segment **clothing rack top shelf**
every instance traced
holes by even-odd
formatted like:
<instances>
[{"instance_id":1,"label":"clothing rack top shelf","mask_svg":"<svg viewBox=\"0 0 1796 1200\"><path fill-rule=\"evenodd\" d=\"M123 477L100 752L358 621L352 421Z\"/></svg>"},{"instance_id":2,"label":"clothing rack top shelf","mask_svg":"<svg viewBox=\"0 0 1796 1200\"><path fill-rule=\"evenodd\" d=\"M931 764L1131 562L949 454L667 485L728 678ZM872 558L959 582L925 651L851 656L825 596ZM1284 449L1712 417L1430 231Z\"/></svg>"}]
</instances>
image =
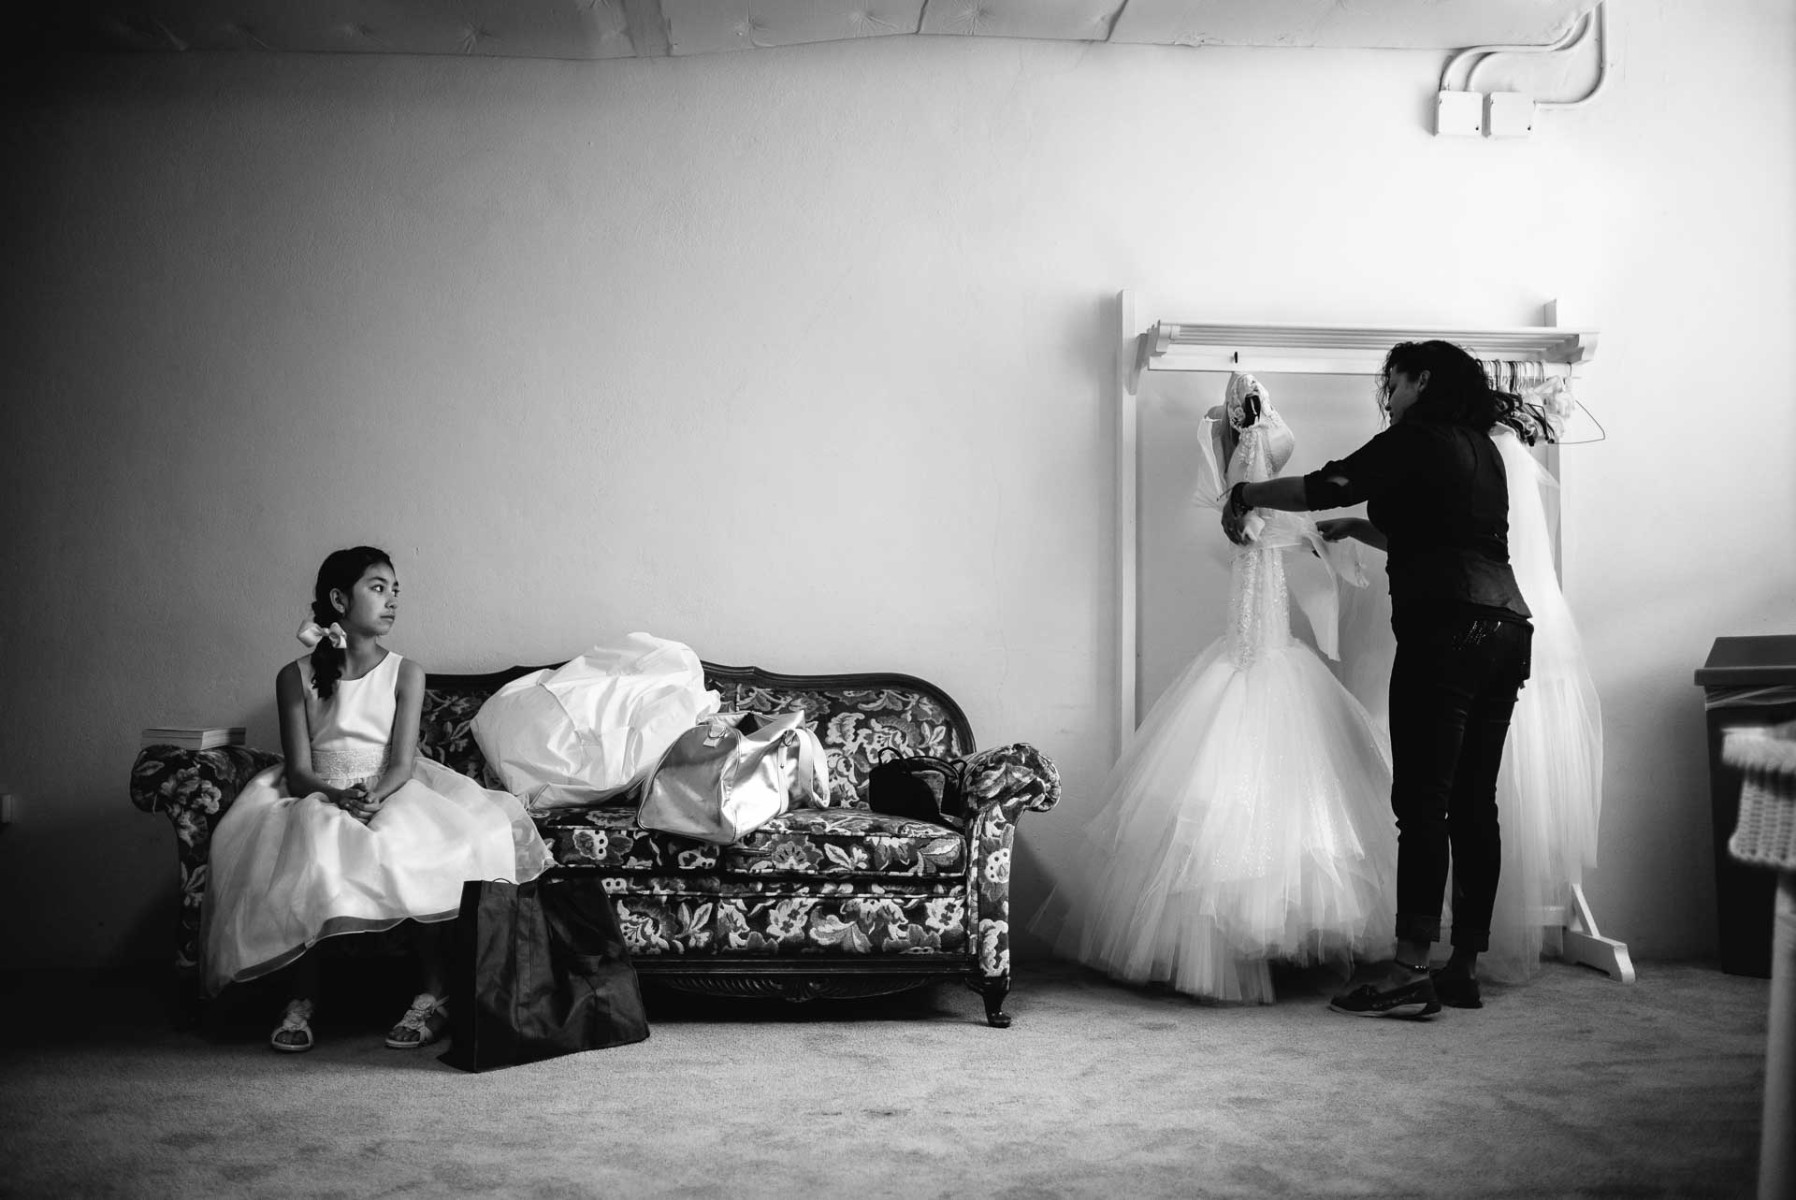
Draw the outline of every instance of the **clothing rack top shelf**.
<instances>
[{"instance_id":1,"label":"clothing rack top shelf","mask_svg":"<svg viewBox=\"0 0 1796 1200\"><path fill-rule=\"evenodd\" d=\"M1292 372L1310 374L1377 374L1389 349L1399 342L1439 339L1457 343L1479 359L1538 364L1546 374L1569 375L1572 365L1588 361L1595 353L1597 332L1565 329L1552 324L1553 305L1547 305L1548 324L1536 327L1491 328L1258 324L1253 325L1157 321L1138 336L1127 382L1128 393L1135 394L1143 370Z\"/></svg>"}]
</instances>

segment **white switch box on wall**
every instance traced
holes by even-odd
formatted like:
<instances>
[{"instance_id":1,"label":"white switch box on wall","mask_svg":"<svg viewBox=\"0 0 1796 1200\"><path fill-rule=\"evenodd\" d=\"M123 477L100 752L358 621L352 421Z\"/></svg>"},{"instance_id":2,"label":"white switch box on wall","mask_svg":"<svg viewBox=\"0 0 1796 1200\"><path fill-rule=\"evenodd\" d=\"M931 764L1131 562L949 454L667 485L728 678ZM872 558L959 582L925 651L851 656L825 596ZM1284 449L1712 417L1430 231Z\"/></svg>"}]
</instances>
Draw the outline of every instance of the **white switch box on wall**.
<instances>
[{"instance_id":1,"label":"white switch box on wall","mask_svg":"<svg viewBox=\"0 0 1796 1200\"><path fill-rule=\"evenodd\" d=\"M1438 93L1436 136L1478 136L1483 130L1483 93L1465 91L1442 91Z\"/></svg>"},{"instance_id":2,"label":"white switch box on wall","mask_svg":"<svg viewBox=\"0 0 1796 1200\"><path fill-rule=\"evenodd\" d=\"M1535 104L1530 94L1518 92L1493 92L1487 97L1485 113L1485 134L1490 137L1525 137L1531 132L1535 108Z\"/></svg>"},{"instance_id":3,"label":"white switch box on wall","mask_svg":"<svg viewBox=\"0 0 1796 1200\"><path fill-rule=\"evenodd\" d=\"M11 793L0 794L0 825L10 825L15 819L16 796Z\"/></svg>"}]
</instances>

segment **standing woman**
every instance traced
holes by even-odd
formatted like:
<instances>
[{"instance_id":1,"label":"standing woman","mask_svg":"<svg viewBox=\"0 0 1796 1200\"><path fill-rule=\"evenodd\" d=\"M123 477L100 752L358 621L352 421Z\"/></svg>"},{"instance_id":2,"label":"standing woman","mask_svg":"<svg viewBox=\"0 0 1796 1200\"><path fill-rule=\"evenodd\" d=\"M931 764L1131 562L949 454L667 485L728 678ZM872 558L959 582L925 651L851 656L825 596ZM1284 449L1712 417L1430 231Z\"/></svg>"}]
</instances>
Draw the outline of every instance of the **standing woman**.
<instances>
[{"instance_id":1,"label":"standing woman","mask_svg":"<svg viewBox=\"0 0 1796 1200\"><path fill-rule=\"evenodd\" d=\"M1495 788L1513 708L1530 670L1531 617L1509 565L1507 473L1487 430L1514 417L1517 398L1491 389L1477 360L1449 342L1401 343L1388 352L1379 391L1391 424L1358 450L1305 476L1235 485L1221 519L1231 540L1243 541L1245 516L1253 507L1302 512L1367 503L1367 517L1318 522L1324 538L1352 537L1387 551L1396 651L1390 682L1392 801L1398 832L1396 958L1385 972L1333 998L1331 1008L1351 1015L1426 1017L1441 1006L1477 1007L1476 958L1487 946L1502 854ZM1430 946L1438 939L1449 865L1454 879L1452 956L1432 979L1428 970Z\"/></svg>"}]
</instances>

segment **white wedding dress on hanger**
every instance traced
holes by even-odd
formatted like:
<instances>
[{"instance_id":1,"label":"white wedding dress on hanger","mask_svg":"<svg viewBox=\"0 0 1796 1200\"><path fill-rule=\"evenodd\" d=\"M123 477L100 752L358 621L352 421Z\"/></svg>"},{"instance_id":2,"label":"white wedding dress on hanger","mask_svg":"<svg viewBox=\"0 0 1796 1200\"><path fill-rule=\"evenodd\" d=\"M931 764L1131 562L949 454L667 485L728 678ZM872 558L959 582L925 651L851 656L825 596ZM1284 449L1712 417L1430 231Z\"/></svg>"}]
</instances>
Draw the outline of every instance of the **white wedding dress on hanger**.
<instances>
[{"instance_id":1,"label":"white wedding dress on hanger","mask_svg":"<svg viewBox=\"0 0 1796 1200\"><path fill-rule=\"evenodd\" d=\"M1310 518L1262 509L1249 516L1251 543L1237 548L1232 560L1228 628L1162 694L1102 786L1102 811L1089 825L1077 876L1062 882L1032 924L1048 934L1051 912L1066 914L1054 940L1058 952L1129 982L1164 982L1189 995L1221 1001L1271 1003L1274 999L1269 964L1274 959L1302 965L1387 953L1393 940L1395 841L1387 744L1371 718L1310 646L1293 636L1289 610L1294 593L1326 653L1334 651L1335 585ZM1230 379L1227 405L1205 420L1202 502L1214 506L1233 482L1271 479L1291 456L1293 435L1250 375ZM1219 411L1239 437L1220 479L1213 447Z\"/></svg>"},{"instance_id":2,"label":"white wedding dress on hanger","mask_svg":"<svg viewBox=\"0 0 1796 1200\"><path fill-rule=\"evenodd\" d=\"M1502 844L1501 869L1488 951L1479 957L1481 974L1498 982L1520 982L1538 970L1548 909L1568 905L1571 886L1582 881L1583 869L1595 865L1603 767L1603 739L1599 698L1555 568L1549 503L1556 502L1558 484L1511 429L1501 425L1492 434L1508 477L1510 562L1520 590L1533 615L1532 667L1515 709L1499 776L1497 797ZM1346 595L1341 609L1341 680L1388 732L1388 688L1395 645L1382 551L1365 553L1373 585Z\"/></svg>"}]
</instances>

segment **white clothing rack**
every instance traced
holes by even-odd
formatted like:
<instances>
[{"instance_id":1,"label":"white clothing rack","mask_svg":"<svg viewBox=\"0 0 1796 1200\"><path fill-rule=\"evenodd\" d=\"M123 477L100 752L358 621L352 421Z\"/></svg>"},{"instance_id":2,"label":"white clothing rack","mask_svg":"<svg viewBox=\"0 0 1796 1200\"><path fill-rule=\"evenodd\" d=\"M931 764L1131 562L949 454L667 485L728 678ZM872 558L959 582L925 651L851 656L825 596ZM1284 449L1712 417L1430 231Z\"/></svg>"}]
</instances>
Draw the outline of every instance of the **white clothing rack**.
<instances>
[{"instance_id":1,"label":"white clothing rack","mask_svg":"<svg viewBox=\"0 0 1796 1200\"><path fill-rule=\"evenodd\" d=\"M1129 395L1136 393L1142 370L1209 371L1367 375L1379 374L1387 351L1398 342L1440 339L1459 345L1481 360L1536 364L1547 375L1571 376L1573 365L1588 361L1596 353L1596 332L1565 330L1553 325L1555 305L1548 304L1548 324L1540 327L1488 328L1308 325L1282 324L1244 325L1158 321L1135 337L1127 385Z\"/></svg>"},{"instance_id":2,"label":"white clothing rack","mask_svg":"<svg viewBox=\"0 0 1796 1200\"><path fill-rule=\"evenodd\" d=\"M1544 305L1542 326L1522 327L1347 326L1322 324L1231 324L1207 322L1139 321L1137 293L1127 289L1118 293L1114 399L1117 457L1118 755L1126 748L1137 726L1139 440L1137 395L1143 371L1187 371L1377 375L1390 348L1399 342L1438 339L1454 342L1482 361L1529 363L1545 375L1568 377L1596 354L1597 331L1559 328L1557 301ZM1564 959L1596 967L1625 983L1636 978L1625 944L1600 935L1581 887L1574 884L1569 905L1543 912L1543 924L1559 930Z\"/></svg>"}]
</instances>

